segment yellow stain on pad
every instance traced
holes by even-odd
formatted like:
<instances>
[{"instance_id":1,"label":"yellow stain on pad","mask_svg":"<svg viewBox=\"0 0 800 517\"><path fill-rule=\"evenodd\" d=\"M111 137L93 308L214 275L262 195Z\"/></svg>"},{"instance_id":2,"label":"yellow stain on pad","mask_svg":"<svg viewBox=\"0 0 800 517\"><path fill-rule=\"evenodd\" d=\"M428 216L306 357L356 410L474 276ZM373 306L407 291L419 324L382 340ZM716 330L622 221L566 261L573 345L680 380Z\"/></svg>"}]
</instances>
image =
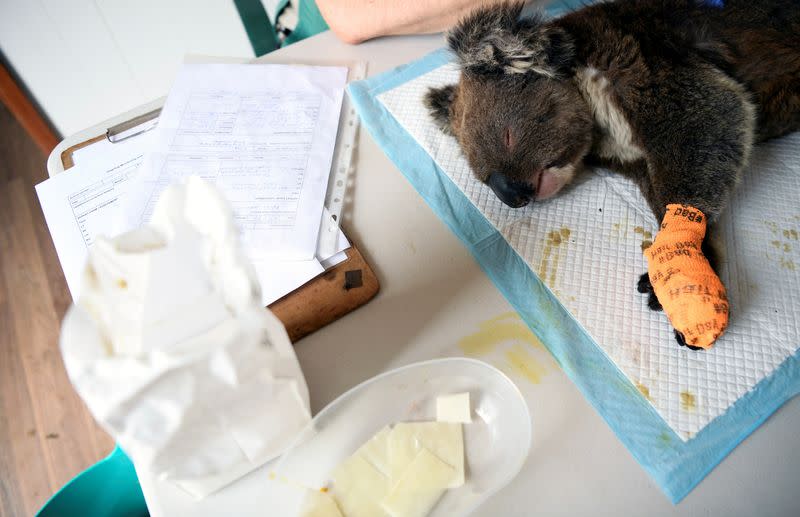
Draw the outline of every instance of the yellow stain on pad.
<instances>
[{"instance_id":1,"label":"yellow stain on pad","mask_svg":"<svg viewBox=\"0 0 800 517\"><path fill-rule=\"evenodd\" d=\"M627 214L622 221L613 224L612 227L611 236L617 238L627 238L629 229L629 219Z\"/></svg>"},{"instance_id":2,"label":"yellow stain on pad","mask_svg":"<svg viewBox=\"0 0 800 517\"><path fill-rule=\"evenodd\" d=\"M549 232L544 243L544 247L542 256L537 273L540 279L546 283L551 289L555 287L556 281L556 275L558 270L560 258L560 246L567 243L572 231L569 228L563 227L559 230L554 230Z\"/></svg>"},{"instance_id":3,"label":"yellow stain on pad","mask_svg":"<svg viewBox=\"0 0 800 517\"><path fill-rule=\"evenodd\" d=\"M781 251L785 254L789 254L794 250L791 241L800 240L800 235L797 230L790 228L781 230L785 240L790 242L783 242L779 240L771 240L770 244L779 251ZM797 265L793 257L789 258L783 255L777 257L778 264L782 268L791 271L797 271ZM764 221L776 236L780 236L779 229L775 223ZM770 253L766 253L766 258L772 260L774 257Z\"/></svg>"},{"instance_id":4,"label":"yellow stain on pad","mask_svg":"<svg viewBox=\"0 0 800 517\"><path fill-rule=\"evenodd\" d=\"M634 233L642 235L645 239L651 239L653 236L651 232L646 230L641 226L637 226L633 228Z\"/></svg>"},{"instance_id":5,"label":"yellow stain on pad","mask_svg":"<svg viewBox=\"0 0 800 517\"><path fill-rule=\"evenodd\" d=\"M643 239L641 243L640 247L643 252L649 248L652 244L653 235L652 232L646 230L641 226L636 226L633 230L634 233L642 236Z\"/></svg>"},{"instance_id":6,"label":"yellow stain on pad","mask_svg":"<svg viewBox=\"0 0 800 517\"><path fill-rule=\"evenodd\" d=\"M697 407L697 403L695 395L688 391L683 391L680 393L681 405L682 409L686 411L693 411Z\"/></svg>"},{"instance_id":7,"label":"yellow stain on pad","mask_svg":"<svg viewBox=\"0 0 800 517\"><path fill-rule=\"evenodd\" d=\"M636 387L641 393L648 401L652 402L652 400L650 396L649 388L643 384L637 381L638 382L635 382Z\"/></svg>"},{"instance_id":8,"label":"yellow stain on pad","mask_svg":"<svg viewBox=\"0 0 800 517\"><path fill-rule=\"evenodd\" d=\"M512 370L534 384L539 384L543 376L548 372L538 361L535 356L528 351L523 345L517 344L510 349L505 351L505 357L509 364Z\"/></svg>"},{"instance_id":9,"label":"yellow stain on pad","mask_svg":"<svg viewBox=\"0 0 800 517\"><path fill-rule=\"evenodd\" d=\"M520 341L536 347L543 348L541 343L515 312L508 312L481 323L477 332L461 339L458 343L459 348L468 356L482 356L491 353L500 345L509 341Z\"/></svg>"}]
</instances>

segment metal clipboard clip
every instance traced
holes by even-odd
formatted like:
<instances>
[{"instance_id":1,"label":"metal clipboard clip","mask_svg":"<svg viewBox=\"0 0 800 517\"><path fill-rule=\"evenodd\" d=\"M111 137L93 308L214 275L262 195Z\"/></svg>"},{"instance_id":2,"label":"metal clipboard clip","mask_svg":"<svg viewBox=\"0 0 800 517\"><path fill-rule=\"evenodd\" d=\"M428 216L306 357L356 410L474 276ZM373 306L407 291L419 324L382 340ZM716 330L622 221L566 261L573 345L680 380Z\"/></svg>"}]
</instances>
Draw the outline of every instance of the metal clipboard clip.
<instances>
[{"instance_id":1,"label":"metal clipboard clip","mask_svg":"<svg viewBox=\"0 0 800 517\"><path fill-rule=\"evenodd\" d=\"M117 143L141 134L146 132L156 127L161 110L161 107L138 116L107 129L106 137L110 143Z\"/></svg>"}]
</instances>

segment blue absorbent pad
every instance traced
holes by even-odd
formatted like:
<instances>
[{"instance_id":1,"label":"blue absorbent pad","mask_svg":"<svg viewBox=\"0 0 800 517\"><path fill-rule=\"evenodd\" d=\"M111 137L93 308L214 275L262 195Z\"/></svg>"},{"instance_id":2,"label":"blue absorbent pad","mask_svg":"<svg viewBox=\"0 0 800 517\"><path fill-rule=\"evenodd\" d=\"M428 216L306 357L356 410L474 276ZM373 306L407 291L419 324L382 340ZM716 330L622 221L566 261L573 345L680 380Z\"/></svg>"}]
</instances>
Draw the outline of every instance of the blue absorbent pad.
<instances>
[{"instance_id":1,"label":"blue absorbent pad","mask_svg":"<svg viewBox=\"0 0 800 517\"><path fill-rule=\"evenodd\" d=\"M453 138L442 134L422 114L421 95L429 87L452 83L459 77L449 52L443 49L383 74L350 85L349 92L363 123L378 144L439 217L457 235L490 278L634 456L673 502L679 502L737 445L781 405L800 391L800 295L760 284L778 275L781 286L800 286L800 242L796 240L800 224L795 201L800 194L793 183L800 158L800 135L793 135L759 148L753 159L758 180L744 180L733 206L772 205L758 216L728 215L720 224L728 238L733 227L749 237L731 245L735 251L720 274L732 295L732 327L711 352L696 353L677 346L664 315L647 310L644 298L635 291L635 278L647 269L640 248L658 228L635 187L608 171L588 172L556 199L516 211L503 206L486 187L473 179ZM769 335L769 345L753 345ZM769 187L765 193L758 189L762 183ZM775 267L785 268L774 276Z\"/></svg>"}]
</instances>

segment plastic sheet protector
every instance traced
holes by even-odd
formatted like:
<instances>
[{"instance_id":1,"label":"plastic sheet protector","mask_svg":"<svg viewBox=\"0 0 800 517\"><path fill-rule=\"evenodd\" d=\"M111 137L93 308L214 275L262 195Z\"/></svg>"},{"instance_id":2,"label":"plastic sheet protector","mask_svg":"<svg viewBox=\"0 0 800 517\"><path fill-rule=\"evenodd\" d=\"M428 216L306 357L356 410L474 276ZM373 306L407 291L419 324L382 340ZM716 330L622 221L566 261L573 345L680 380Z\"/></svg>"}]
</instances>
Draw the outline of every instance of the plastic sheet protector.
<instances>
[{"instance_id":1,"label":"plastic sheet protector","mask_svg":"<svg viewBox=\"0 0 800 517\"><path fill-rule=\"evenodd\" d=\"M637 279L648 269L642 252L654 238L658 224L636 186L623 177L602 169L588 169L553 199L516 210L505 206L490 189L475 179L455 139L437 130L422 101L428 88L457 82L459 72L443 49L410 64L350 86L350 92L367 129L442 220L459 237L500 290L550 350L566 372L674 503L684 497L724 456L784 402L800 391L800 203L800 132L757 147L716 233L723 255L720 275L728 290L731 307L731 326L710 351L692 351L678 345L664 313L649 311L646 296L636 292Z\"/></svg>"}]
</instances>

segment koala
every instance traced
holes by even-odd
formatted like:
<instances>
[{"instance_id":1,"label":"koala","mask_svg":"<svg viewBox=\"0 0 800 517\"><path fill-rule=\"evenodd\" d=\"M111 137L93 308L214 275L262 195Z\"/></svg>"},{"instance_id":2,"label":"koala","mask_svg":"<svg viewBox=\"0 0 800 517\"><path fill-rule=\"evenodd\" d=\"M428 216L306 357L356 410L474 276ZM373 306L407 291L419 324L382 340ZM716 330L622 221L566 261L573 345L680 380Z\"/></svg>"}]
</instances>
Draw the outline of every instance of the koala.
<instances>
[{"instance_id":1,"label":"koala","mask_svg":"<svg viewBox=\"0 0 800 517\"><path fill-rule=\"evenodd\" d=\"M703 252L714 267L714 250L709 244L714 225L745 169L753 144L800 129L800 2L789 0L618 0L586 6L557 19L547 20L537 15L522 16L523 1L477 9L447 33L447 42L461 69L459 83L429 90L424 101L440 129L455 136L477 179L487 184L502 202L515 209L556 195L584 165L607 167L636 181L656 218L661 222L668 204L686 204L701 210L712 224L702 246ZM650 309L661 309L646 273L638 283L638 291L649 294ZM685 345L677 331L678 343Z\"/></svg>"}]
</instances>

